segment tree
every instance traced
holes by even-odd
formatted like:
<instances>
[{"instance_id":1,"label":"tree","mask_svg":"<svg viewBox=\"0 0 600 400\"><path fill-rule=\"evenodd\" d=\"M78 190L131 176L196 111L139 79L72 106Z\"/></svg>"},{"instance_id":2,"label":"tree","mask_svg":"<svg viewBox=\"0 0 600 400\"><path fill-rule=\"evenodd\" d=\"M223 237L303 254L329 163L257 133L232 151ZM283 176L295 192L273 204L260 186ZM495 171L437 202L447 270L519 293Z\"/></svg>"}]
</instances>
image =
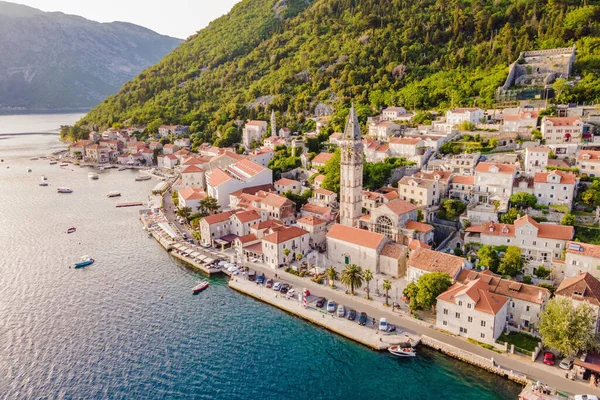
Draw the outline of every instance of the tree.
<instances>
[{"instance_id":1,"label":"tree","mask_svg":"<svg viewBox=\"0 0 600 400\"><path fill-rule=\"evenodd\" d=\"M557 297L548 301L545 309L541 314L538 328L544 344L549 347L558 351L562 354L568 356L574 355L581 351L587 351L597 349L598 347L597 335L594 334L595 328L595 320L592 309L587 303L582 302L576 308L568 298L562 297Z\"/></svg>"},{"instance_id":2,"label":"tree","mask_svg":"<svg viewBox=\"0 0 600 400\"><path fill-rule=\"evenodd\" d=\"M500 216L500 222L506 224L513 224L517 219L521 217L521 213L514 208L510 208L507 212Z\"/></svg>"},{"instance_id":3,"label":"tree","mask_svg":"<svg viewBox=\"0 0 600 400\"><path fill-rule=\"evenodd\" d=\"M448 274L439 272L433 272L421 276L416 283L414 282L408 285L404 292L405 296L410 299L410 308L412 311L422 309L428 310L433 308L437 301L437 297L448 289L452 284L451 278Z\"/></svg>"},{"instance_id":4,"label":"tree","mask_svg":"<svg viewBox=\"0 0 600 400\"><path fill-rule=\"evenodd\" d=\"M336 269L332 266L330 266L325 272L326 275L329 281L330 287L335 287L335 280L337 280L339 276L339 274Z\"/></svg>"},{"instance_id":5,"label":"tree","mask_svg":"<svg viewBox=\"0 0 600 400\"><path fill-rule=\"evenodd\" d=\"M510 203L518 209L523 209L533 207L537 204L537 197L531 194L524 192L520 192L514 194L510 196Z\"/></svg>"},{"instance_id":6,"label":"tree","mask_svg":"<svg viewBox=\"0 0 600 400\"><path fill-rule=\"evenodd\" d=\"M551 270L544 267L544 266L540 266L535 270L535 274L538 278L543 279L544 279L550 276L551 272Z\"/></svg>"},{"instance_id":7,"label":"tree","mask_svg":"<svg viewBox=\"0 0 600 400\"><path fill-rule=\"evenodd\" d=\"M179 204L179 200L178 193L177 191L173 191L171 194L171 198L174 205L175 206L177 207Z\"/></svg>"},{"instance_id":8,"label":"tree","mask_svg":"<svg viewBox=\"0 0 600 400\"><path fill-rule=\"evenodd\" d=\"M492 245L485 245L480 247L477 254L479 258L479 265L484 266L494 272L498 272L499 260L498 254Z\"/></svg>"},{"instance_id":9,"label":"tree","mask_svg":"<svg viewBox=\"0 0 600 400\"><path fill-rule=\"evenodd\" d=\"M283 253L285 257L285 261L287 265L288 262L288 257L291 252L292 251L288 248L287 248L283 250Z\"/></svg>"},{"instance_id":10,"label":"tree","mask_svg":"<svg viewBox=\"0 0 600 400\"><path fill-rule=\"evenodd\" d=\"M572 226L574 226L576 222L576 216L570 213L566 213L561 220L561 225Z\"/></svg>"},{"instance_id":11,"label":"tree","mask_svg":"<svg viewBox=\"0 0 600 400\"><path fill-rule=\"evenodd\" d=\"M298 267L300 270L300 263L303 258L303 257L302 253L296 253L295 257L297 262L298 262Z\"/></svg>"},{"instance_id":12,"label":"tree","mask_svg":"<svg viewBox=\"0 0 600 400\"><path fill-rule=\"evenodd\" d=\"M346 287L350 289L351 294L354 295L354 290L362 285L364 278L362 268L354 264L346 265L346 268L342 271L341 276L341 281Z\"/></svg>"},{"instance_id":13,"label":"tree","mask_svg":"<svg viewBox=\"0 0 600 400\"><path fill-rule=\"evenodd\" d=\"M335 152L333 157L325 163L324 168L324 172L325 178L323 181L322 186L323 188L334 192L339 194L340 188L340 166L341 158L340 151L338 148Z\"/></svg>"},{"instance_id":14,"label":"tree","mask_svg":"<svg viewBox=\"0 0 600 400\"><path fill-rule=\"evenodd\" d=\"M373 275L370 269L366 269L364 272L364 279L367 285L366 290L367 288L367 299L369 299L370 292L370 288L369 284L372 279L373 279Z\"/></svg>"},{"instance_id":15,"label":"tree","mask_svg":"<svg viewBox=\"0 0 600 400\"><path fill-rule=\"evenodd\" d=\"M382 287L385 292L386 306L390 304L388 302L389 296L389 290L393 289L392 288L392 284L390 280L388 279L387 279L383 281Z\"/></svg>"},{"instance_id":16,"label":"tree","mask_svg":"<svg viewBox=\"0 0 600 400\"><path fill-rule=\"evenodd\" d=\"M200 200L197 207L198 211L204 216L212 215L221 208L216 198L209 196L205 198Z\"/></svg>"},{"instance_id":17,"label":"tree","mask_svg":"<svg viewBox=\"0 0 600 400\"><path fill-rule=\"evenodd\" d=\"M526 262L521 256L521 250L516 246L508 246L507 250L501 260L498 268L498 272L503 275L507 275L513 277L519 274L525 266Z\"/></svg>"},{"instance_id":18,"label":"tree","mask_svg":"<svg viewBox=\"0 0 600 400\"><path fill-rule=\"evenodd\" d=\"M177 215L186 220L188 219L192 211L191 207L186 207L188 206L184 207L183 207L177 210Z\"/></svg>"},{"instance_id":19,"label":"tree","mask_svg":"<svg viewBox=\"0 0 600 400\"><path fill-rule=\"evenodd\" d=\"M155 134L158 132L158 128L162 125L163 125L163 121L159 118L155 119L146 126L146 132L150 133Z\"/></svg>"},{"instance_id":20,"label":"tree","mask_svg":"<svg viewBox=\"0 0 600 400\"><path fill-rule=\"evenodd\" d=\"M466 208L466 204L460 200L450 199L445 199L440 203L442 215L442 219L445 216L451 219L455 219L463 213ZM438 214L439 217L439 211Z\"/></svg>"}]
</instances>

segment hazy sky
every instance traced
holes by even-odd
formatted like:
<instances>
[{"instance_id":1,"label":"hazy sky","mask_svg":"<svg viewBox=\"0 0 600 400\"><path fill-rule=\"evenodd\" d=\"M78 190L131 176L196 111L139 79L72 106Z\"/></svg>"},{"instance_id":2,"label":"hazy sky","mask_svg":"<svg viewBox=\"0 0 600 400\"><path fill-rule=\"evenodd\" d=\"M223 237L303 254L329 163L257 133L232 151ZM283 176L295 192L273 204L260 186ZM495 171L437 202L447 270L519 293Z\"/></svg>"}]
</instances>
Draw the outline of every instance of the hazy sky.
<instances>
[{"instance_id":1,"label":"hazy sky","mask_svg":"<svg viewBox=\"0 0 600 400\"><path fill-rule=\"evenodd\" d=\"M102 22L122 21L129 22L149 28L159 33L181 38L186 38L207 25L211 21L227 13L238 0L103 0L99 1L81 0L6 0L10 2L24 4L45 11L59 11L69 14L79 15L91 20Z\"/></svg>"}]
</instances>

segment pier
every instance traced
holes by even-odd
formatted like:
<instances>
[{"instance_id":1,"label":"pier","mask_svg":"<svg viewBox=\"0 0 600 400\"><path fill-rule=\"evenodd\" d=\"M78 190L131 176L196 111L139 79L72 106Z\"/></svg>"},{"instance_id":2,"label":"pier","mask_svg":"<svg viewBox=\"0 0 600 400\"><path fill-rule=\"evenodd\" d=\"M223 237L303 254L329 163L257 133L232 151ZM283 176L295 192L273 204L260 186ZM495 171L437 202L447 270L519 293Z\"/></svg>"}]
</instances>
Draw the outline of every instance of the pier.
<instances>
[{"instance_id":1,"label":"pier","mask_svg":"<svg viewBox=\"0 0 600 400\"><path fill-rule=\"evenodd\" d=\"M143 204L143 202L128 202L124 203L120 203L116 204L117 209L118 208L129 207L133 207L142 206Z\"/></svg>"}]
</instances>

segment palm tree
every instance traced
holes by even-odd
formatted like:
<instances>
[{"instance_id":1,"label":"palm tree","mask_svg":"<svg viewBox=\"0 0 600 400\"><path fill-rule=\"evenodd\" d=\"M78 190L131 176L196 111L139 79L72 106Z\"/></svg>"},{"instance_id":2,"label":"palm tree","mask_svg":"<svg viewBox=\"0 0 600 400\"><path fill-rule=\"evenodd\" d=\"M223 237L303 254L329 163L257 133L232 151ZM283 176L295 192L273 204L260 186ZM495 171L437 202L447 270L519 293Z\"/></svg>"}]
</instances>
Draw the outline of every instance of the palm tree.
<instances>
[{"instance_id":1,"label":"palm tree","mask_svg":"<svg viewBox=\"0 0 600 400\"><path fill-rule=\"evenodd\" d=\"M364 280L366 281L367 285L366 290L367 288L367 299L371 299L369 298L370 292L369 282L373 279L373 275L369 268L364 271Z\"/></svg>"},{"instance_id":2,"label":"palm tree","mask_svg":"<svg viewBox=\"0 0 600 400\"><path fill-rule=\"evenodd\" d=\"M295 257L298 263L298 270L300 270L300 263L303 258L303 255L300 253L296 253Z\"/></svg>"},{"instance_id":3,"label":"palm tree","mask_svg":"<svg viewBox=\"0 0 600 400\"><path fill-rule=\"evenodd\" d=\"M287 265L288 262L288 259L287 258L291 252L290 249L287 248L283 250L283 253L285 257L285 261Z\"/></svg>"},{"instance_id":4,"label":"palm tree","mask_svg":"<svg viewBox=\"0 0 600 400\"><path fill-rule=\"evenodd\" d=\"M346 268L342 271L341 278L341 282L350 289L352 295L354 295L354 289L361 286L364 278L362 268L354 264L346 265Z\"/></svg>"},{"instance_id":5,"label":"palm tree","mask_svg":"<svg viewBox=\"0 0 600 400\"><path fill-rule=\"evenodd\" d=\"M389 279L385 279L387 280L384 280L382 287L385 291L386 302L386 306L390 305L388 303L389 296L388 293L392 288L392 284L390 280Z\"/></svg>"},{"instance_id":6,"label":"palm tree","mask_svg":"<svg viewBox=\"0 0 600 400\"><path fill-rule=\"evenodd\" d=\"M330 287L335 287L335 280L339 278L339 274L336 269L332 266L330 266L325 272L330 284Z\"/></svg>"}]
</instances>

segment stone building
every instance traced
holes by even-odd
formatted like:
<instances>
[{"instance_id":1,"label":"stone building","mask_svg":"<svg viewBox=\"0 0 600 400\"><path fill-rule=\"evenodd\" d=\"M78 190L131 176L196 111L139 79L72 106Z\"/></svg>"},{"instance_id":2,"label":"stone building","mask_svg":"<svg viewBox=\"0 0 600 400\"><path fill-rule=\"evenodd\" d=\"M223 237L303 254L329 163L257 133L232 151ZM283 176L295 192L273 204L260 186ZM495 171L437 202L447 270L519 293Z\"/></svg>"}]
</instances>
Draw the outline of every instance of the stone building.
<instances>
[{"instance_id":1,"label":"stone building","mask_svg":"<svg viewBox=\"0 0 600 400\"><path fill-rule=\"evenodd\" d=\"M345 128L343 139L340 146L341 150L340 177L340 223L347 226L356 227L362 214L362 197L363 175L363 147L359 123L355 111L352 105Z\"/></svg>"}]
</instances>

